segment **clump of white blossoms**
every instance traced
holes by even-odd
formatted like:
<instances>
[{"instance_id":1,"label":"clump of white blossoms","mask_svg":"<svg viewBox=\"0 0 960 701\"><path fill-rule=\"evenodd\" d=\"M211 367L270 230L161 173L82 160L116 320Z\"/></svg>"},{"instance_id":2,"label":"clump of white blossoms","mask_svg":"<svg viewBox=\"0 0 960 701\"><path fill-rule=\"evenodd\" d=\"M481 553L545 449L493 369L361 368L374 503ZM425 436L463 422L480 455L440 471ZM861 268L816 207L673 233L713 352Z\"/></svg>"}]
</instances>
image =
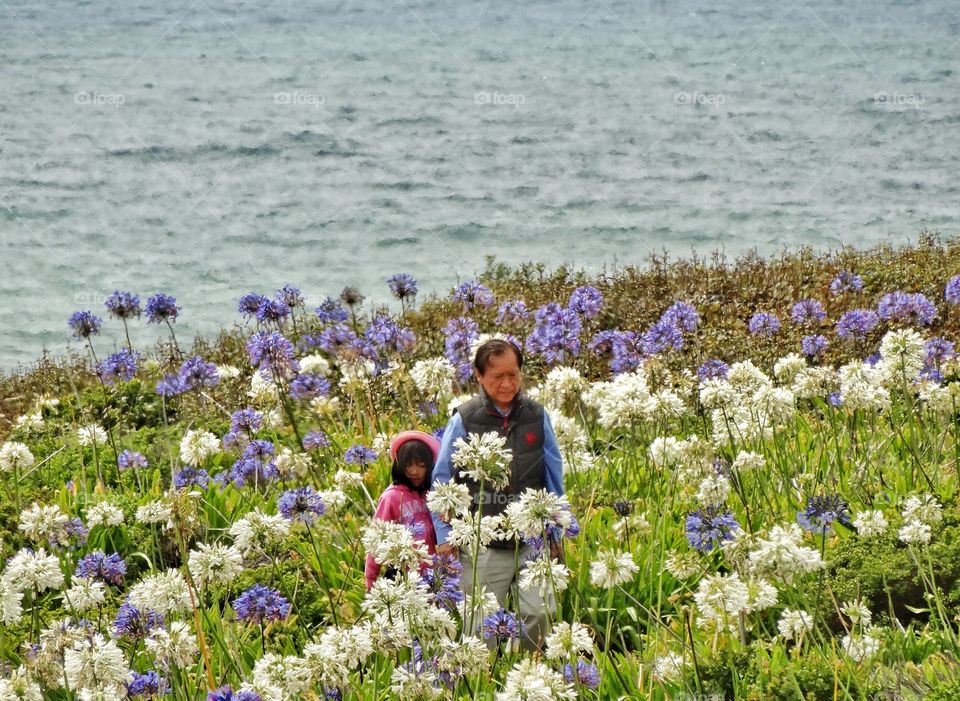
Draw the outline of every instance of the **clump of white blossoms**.
<instances>
[{"instance_id":1,"label":"clump of white blossoms","mask_svg":"<svg viewBox=\"0 0 960 701\"><path fill-rule=\"evenodd\" d=\"M566 404L579 398L586 388L588 383L577 369L565 366L557 366L550 370L545 377L540 393L539 399L543 404L560 409Z\"/></svg>"},{"instance_id":2,"label":"clump of white blossoms","mask_svg":"<svg viewBox=\"0 0 960 701\"><path fill-rule=\"evenodd\" d=\"M172 521L173 507L171 501L164 499L160 499L151 501L139 507L135 514L135 518L138 523L147 524L161 523L168 527L172 527Z\"/></svg>"},{"instance_id":3,"label":"clump of white blossoms","mask_svg":"<svg viewBox=\"0 0 960 701\"><path fill-rule=\"evenodd\" d=\"M124 515L122 510L106 501L101 501L87 508L86 514L88 526L91 528L98 525L111 526L118 526L124 524Z\"/></svg>"},{"instance_id":4,"label":"clump of white blossoms","mask_svg":"<svg viewBox=\"0 0 960 701\"><path fill-rule=\"evenodd\" d=\"M18 591L32 590L36 592L41 592L47 589L60 589L64 583L64 575L60 568L60 563L56 556L47 554L42 547L35 552L28 549L23 549L9 559L2 578Z\"/></svg>"},{"instance_id":5,"label":"clump of white blossoms","mask_svg":"<svg viewBox=\"0 0 960 701\"><path fill-rule=\"evenodd\" d=\"M485 552L490 542L501 539L504 535L500 529L503 519L499 516L482 516L478 510L475 514L468 514L461 518L455 518L450 523L451 529L446 542L463 549L469 553L480 552Z\"/></svg>"},{"instance_id":6,"label":"clump of white blossoms","mask_svg":"<svg viewBox=\"0 0 960 701\"><path fill-rule=\"evenodd\" d=\"M879 651L881 642L878 631L870 629L862 634L853 633L843 636L841 643L844 650L854 662L861 662L875 656Z\"/></svg>"},{"instance_id":7,"label":"clump of white blossoms","mask_svg":"<svg viewBox=\"0 0 960 701\"><path fill-rule=\"evenodd\" d=\"M4 701L45 701L39 685L31 677L25 666L21 666L13 671L8 679L0 679L0 698Z\"/></svg>"},{"instance_id":8,"label":"clump of white blossoms","mask_svg":"<svg viewBox=\"0 0 960 701\"><path fill-rule=\"evenodd\" d=\"M744 472L763 469L767 464L763 455L749 451L739 451L732 464L732 469L740 472Z\"/></svg>"},{"instance_id":9,"label":"clump of white blossoms","mask_svg":"<svg viewBox=\"0 0 960 701\"><path fill-rule=\"evenodd\" d=\"M31 507L22 511L20 516L19 529L28 538L36 543L47 541L55 544L66 540L66 527L70 519L57 505L46 506L34 503Z\"/></svg>"},{"instance_id":10,"label":"clump of white blossoms","mask_svg":"<svg viewBox=\"0 0 960 701\"><path fill-rule=\"evenodd\" d=\"M563 675L530 658L524 658L509 671L502 691L496 694L496 701L556 701L576 699L577 693L573 686L564 679Z\"/></svg>"},{"instance_id":11,"label":"clump of white blossoms","mask_svg":"<svg viewBox=\"0 0 960 701\"><path fill-rule=\"evenodd\" d=\"M347 685L350 672L364 664L375 651L368 621L347 628L327 627L318 641L309 643L304 648L303 653L314 683L331 688Z\"/></svg>"},{"instance_id":12,"label":"clump of white blossoms","mask_svg":"<svg viewBox=\"0 0 960 701\"><path fill-rule=\"evenodd\" d=\"M567 660L582 653L592 653L593 641L590 629L577 622L570 623L561 621L555 624L551 633L545 640L546 648L545 659L558 660Z\"/></svg>"},{"instance_id":13,"label":"clump of white blossoms","mask_svg":"<svg viewBox=\"0 0 960 701\"><path fill-rule=\"evenodd\" d=\"M685 660L683 654L674 652L669 652L656 658L653 663L652 676L654 680L667 683L678 681L682 677L685 666Z\"/></svg>"},{"instance_id":14,"label":"clump of white blossoms","mask_svg":"<svg viewBox=\"0 0 960 701\"><path fill-rule=\"evenodd\" d=\"M430 397L445 397L451 394L456 371L448 359L442 356L418 361L413 365L409 372L412 380L417 389L423 394Z\"/></svg>"},{"instance_id":15,"label":"clump of white blossoms","mask_svg":"<svg viewBox=\"0 0 960 701\"><path fill-rule=\"evenodd\" d=\"M220 451L220 442L214 434L202 429L188 430L180 442L180 458L185 464L196 467L202 465L206 459Z\"/></svg>"},{"instance_id":16,"label":"clump of white blossoms","mask_svg":"<svg viewBox=\"0 0 960 701\"><path fill-rule=\"evenodd\" d=\"M490 658L489 651L482 639L466 634L460 641L440 639L441 653L437 662L438 672L450 675L455 680L462 677L476 676L490 673Z\"/></svg>"},{"instance_id":17,"label":"clump of white blossoms","mask_svg":"<svg viewBox=\"0 0 960 701\"><path fill-rule=\"evenodd\" d=\"M284 446L279 449L273 461L276 468L282 479L293 481L306 475L312 464L310 459L305 453L296 453L288 447Z\"/></svg>"},{"instance_id":18,"label":"clump of white blossoms","mask_svg":"<svg viewBox=\"0 0 960 701\"><path fill-rule=\"evenodd\" d=\"M390 690L396 698L412 701L430 701L441 698L443 694L439 681L435 673L428 668L417 670L405 665L395 667L391 675Z\"/></svg>"},{"instance_id":19,"label":"clump of white blossoms","mask_svg":"<svg viewBox=\"0 0 960 701\"><path fill-rule=\"evenodd\" d=\"M200 543L189 553L188 566L193 582L199 587L227 585L243 572L243 557L238 546L227 546L219 543L207 544Z\"/></svg>"},{"instance_id":20,"label":"clump of white blossoms","mask_svg":"<svg viewBox=\"0 0 960 701\"><path fill-rule=\"evenodd\" d=\"M701 568L699 559L692 551L682 551L674 550L666 557L664 565L668 572L679 580L684 580L689 578L698 573Z\"/></svg>"},{"instance_id":21,"label":"clump of white blossoms","mask_svg":"<svg viewBox=\"0 0 960 701\"><path fill-rule=\"evenodd\" d=\"M858 514L853 520L853 524L857 531L860 538L865 539L875 538L883 534L886 530L889 524L882 511L876 510L866 510Z\"/></svg>"},{"instance_id":22,"label":"clump of white blossoms","mask_svg":"<svg viewBox=\"0 0 960 701\"><path fill-rule=\"evenodd\" d=\"M418 568L420 564L429 560L430 556L424 542L415 538L411 530L402 523L373 519L363 532L361 541L367 553L371 555L377 564L396 568L401 571L413 570Z\"/></svg>"},{"instance_id":23,"label":"clump of white blossoms","mask_svg":"<svg viewBox=\"0 0 960 701\"><path fill-rule=\"evenodd\" d=\"M913 329L903 329L886 332L880 345L881 360L877 363L877 367L885 384L889 386L899 386L905 383L912 383L922 370L925 364L925 344L922 336Z\"/></svg>"},{"instance_id":24,"label":"clump of white blossoms","mask_svg":"<svg viewBox=\"0 0 960 701\"><path fill-rule=\"evenodd\" d=\"M924 545L929 544L932 535L931 528L928 524L915 520L913 521L908 521L898 530L898 537L900 541L908 545Z\"/></svg>"},{"instance_id":25,"label":"clump of white blossoms","mask_svg":"<svg viewBox=\"0 0 960 701\"><path fill-rule=\"evenodd\" d=\"M340 490L346 490L351 488L363 486L363 476L361 473L349 470L339 469L334 476L334 482Z\"/></svg>"},{"instance_id":26,"label":"clump of white blossoms","mask_svg":"<svg viewBox=\"0 0 960 701\"><path fill-rule=\"evenodd\" d=\"M330 363L325 357L319 354L310 354L299 359L300 373L324 375L328 374L330 370Z\"/></svg>"},{"instance_id":27,"label":"clump of white blossoms","mask_svg":"<svg viewBox=\"0 0 960 701\"><path fill-rule=\"evenodd\" d=\"M571 451L582 451L586 448L588 440L587 434L575 419L556 413L551 413L549 417L557 442L558 446L562 452L567 453Z\"/></svg>"},{"instance_id":28,"label":"clump of white blossoms","mask_svg":"<svg viewBox=\"0 0 960 701\"><path fill-rule=\"evenodd\" d=\"M557 560L544 557L537 557L527 562L520 573L519 586L522 591L527 591L536 587L541 597L545 599L553 592L561 592L565 590L568 584L570 573L569 569Z\"/></svg>"},{"instance_id":29,"label":"clump of white blossoms","mask_svg":"<svg viewBox=\"0 0 960 701\"><path fill-rule=\"evenodd\" d=\"M701 580L694 595L701 619L723 627L728 627L740 614L748 611L750 606L750 595L746 584L740 580L739 574L735 572L729 575L717 574L707 576Z\"/></svg>"},{"instance_id":30,"label":"clump of white blossoms","mask_svg":"<svg viewBox=\"0 0 960 701\"><path fill-rule=\"evenodd\" d=\"M294 656L281 656L274 653L268 652L256 662L252 676L252 689L259 693L264 701L284 701L295 697L309 689L311 683L309 666L305 663L305 659Z\"/></svg>"},{"instance_id":31,"label":"clump of white blossoms","mask_svg":"<svg viewBox=\"0 0 960 701\"><path fill-rule=\"evenodd\" d=\"M512 535L524 539L541 537L553 527L565 531L573 524L573 518L566 495L557 495L544 489L535 490L527 489L518 500L509 503L503 513Z\"/></svg>"},{"instance_id":32,"label":"clump of white blossoms","mask_svg":"<svg viewBox=\"0 0 960 701\"><path fill-rule=\"evenodd\" d=\"M80 445L85 447L103 445L108 441L108 435L104 428L98 424L93 423L80 427L77 431L77 438Z\"/></svg>"},{"instance_id":33,"label":"clump of white blossoms","mask_svg":"<svg viewBox=\"0 0 960 701\"><path fill-rule=\"evenodd\" d=\"M646 418L648 405L651 399L645 370L642 366L633 372L619 374L608 382L593 383L583 395L584 402L597 410L599 423L606 429L626 428Z\"/></svg>"},{"instance_id":34,"label":"clump of white blossoms","mask_svg":"<svg viewBox=\"0 0 960 701\"><path fill-rule=\"evenodd\" d=\"M182 621L174 621L169 624L169 628L162 628L154 629L145 641L146 650L155 657L157 663L169 667L187 667L193 664L195 657L199 650L192 628L186 623Z\"/></svg>"},{"instance_id":35,"label":"clump of white blossoms","mask_svg":"<svg viewBox=\"0 0 960 701\"><path fill-rule=\"evenodd\" d=\"M731 488L731 482L725 477L718 474L707 475L699 484L697 493L695 497L698 502L704 506L708 506L716 504L725 503Z\"/></svg>"},{"instance_id":36,"label":"clump of white blossoms","mask_svg":"<svg viewBox=\"0 0 960 701\"><path fill-rule=\"evenodd\" d=\"M685 444L683 440L673 436L661 436L654 439L649 445L648 452L651 462L655 466L661 468L666 468L678 462L684 457L685 449Z\"/></svg>"},{"instance_id":37,"label":"clump of white blossoms","mask_svg":"<svg viewBox=\"0 0 960 701\"><path fill-rule=\"evenodd\" d=\"M231 525L229 533L233 538L235 546L247 557L268 553L284 542L290 533L290 522L281 515L268 515L257 509L247 513Z\"/></svg>"},{"instance_id":38,"label":"clump of white blossoms","mask_svg":"<svg viewBox=\"0 0 960 701\"><path fill-rule=\"evenodd\" d=\"M452 519L461 517L468 513L471 502L471 497L468 486L452 481L434 484L427 495L427 505L431 512L435 513L443 521L449 523Z\"/></svg>"},{"instance_id":39,"label":"clump of white blossoms","mask_svg":"<svg viewBox=\"0 0 960 701\"><path fill-rule=\"evenodd\" d=\"M774 365L773 372L776 379L782 384L786 385L791 384L799 373L807 368L807 362L804 357L796 353L791 353L786 356L779 358Z\"/></svg>"},{"instance_id":40,"label":"clump of white blossoms","mask_svg":"<svg viewBox=\"0 0 960 701\"><path fill-rule=\"evenodd\" d=\"M840 382L840 391L844 407L851 409L862 409L873 412L886 410L890 405L891 401L889 391L883 385L884 378L882 370L863 363L853 363L842 366L838 371Z\"/></svg>"},{"instance_id":41,"label":"clump of white blossoms","mask_svg":"<svg viewBox=\"0 0 960 701\"><path fill-rule=\"evenodd\" d=\"M595 586L607 589L623 584L633 579L639 569L635 563L632 554L625 552L619 552L609 549L599 551L597 558L590 563L590 582Z\"/></svg>"},{"instance_id":42,"label":"clump of white blossoms","mask_svg":"<svg viewBox=\"0 0 960 701\"><path fill-rule=\"evenodd\" d=\"M453 464L467 477L496 489L503 489L510 483L510 466L513 457L511 449L506 448L506 438L493 431L481 434L470 434L467 439L459 438L454 443L455 452L452 457Z\"/></svg>"},{"instance_id":43,"label":"clump of white blossoms","mask_svg":"<svg viewBox=\"0 0 960 701\"><path fill-rule=\"evenodd\" d=\"M130 590L129 595L130 602L140 610L152 610L163 615L182 613L191 610L191 600L187 584L180 572L174 568L167 571L147 576L139 582Z\"/></svg>"},{"instance_id":44,"label":"clump of white blossoms","mask_svg":"<svg viewBox=\"0 0 960 701\"><path fill-rule=\"evenodd\" d=\"M942 507L936 498L928 494L920 496L911 496L906 499L901 514L905 521L918 521L931 525L938 523L943 519L942 512Z\"/></svg>"},{"instance_id":45,"label":"clump of white blossoms","mask_svg":"<svg viewBox=\"0 0 960 701\"><path fill-rule=\"evenodd\" d=\"M793 641L799 646L806 634L812 630L813 626L813 621L811 615L804 611L785 608L778 622L778 632L785 641Z\"/></svg>"},{"instance_id":46,"label":"clump of white blossoms","mask_svg":"<svg viewBox=\"0 0 960 701\"><path fill-rule=\"evenodd\" d=\"M22 592L15 587L6 577L0 577L0 620L4 625L11 626L19 622L22 617L22 608L21 604L23 596Z\"/></svg>"},{"instance_id":47,"label":"clump of white blossoms","mask_svg":"<svg viewBox=\"0 0 960 701\"><path fill-rule=\"evenodd\" d=\"M105 603L106 590L103 583L95 580L75 577L72 586L64 592L63 596L65 609L78 615L101 606Z\"/></svg>"},{"instance_id":48,"label":"clump of white blossoms","mask_svg":"<svg viewBox=\"0 0 960 701\"><path fill-rule=\"evenodd\" d=\"M118 698L124 697L126 684L132 679L132 674L127 665L125 655L114 641L105 639L101 634L95 633L78 641L64 652L63 670L67 682L72 690L87 690L106 693Z\"/></svg>"},{"instance_id":49,"label":"clump of white blossoms","mask_svg":"<svg viewBox=\"0 0 960 701\"><path fill-rule=\"evenodd\" d=\"M795 522L784 526L774 526L765 537L757 538L747 560L749 571L755 575L768 576L787 584L791 583L794 578L824 568L824 563L818 551L802 545L803 532Z\"/></svg>"},{"instance_id":50,"label":"clump of white blossoms","mask_svg":"<svg viewBox=\"0 0 960 701\"><path fill-rule=\"evenodd\" d=\"M19 471L30 467L34 465L35 459L28 446L21 442L13 441L0 444L0 471L4 472Z\"/></svg>"}]
</instances>

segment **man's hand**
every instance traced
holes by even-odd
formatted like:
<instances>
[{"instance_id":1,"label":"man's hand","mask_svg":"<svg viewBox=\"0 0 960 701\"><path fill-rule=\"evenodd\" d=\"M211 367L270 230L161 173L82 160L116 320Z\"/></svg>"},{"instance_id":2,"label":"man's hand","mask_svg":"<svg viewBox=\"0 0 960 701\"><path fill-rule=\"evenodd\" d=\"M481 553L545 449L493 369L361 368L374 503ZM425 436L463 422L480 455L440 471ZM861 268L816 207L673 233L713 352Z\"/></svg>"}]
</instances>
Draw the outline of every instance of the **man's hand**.
<instances>
[{"instance_id":1,"label":"man's hand","mask_svg":"<svg viewBox=\"0 0 960 701\"><path fill-rule=\"evenodd\" d=\"M436 546L436 554L439 556L445 556L458 557L458 550L453 545L448 543L444 543Z\"/></svg>"}]
</instances>

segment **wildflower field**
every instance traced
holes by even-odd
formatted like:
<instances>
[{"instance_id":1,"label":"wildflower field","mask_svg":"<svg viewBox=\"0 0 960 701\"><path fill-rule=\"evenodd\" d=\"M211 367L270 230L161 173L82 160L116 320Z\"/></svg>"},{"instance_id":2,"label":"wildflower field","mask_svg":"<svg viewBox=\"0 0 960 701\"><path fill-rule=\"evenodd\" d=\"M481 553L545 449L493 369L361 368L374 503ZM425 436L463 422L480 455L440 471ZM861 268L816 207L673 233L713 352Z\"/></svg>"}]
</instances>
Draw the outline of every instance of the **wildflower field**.
<instances>
[{"instance_id":1,"label":"wildflower field","mask_svg":"<svg viewBox=\"0 0 960 701\"><path fill-rule=\"evenodd\" d=\"M296 286L244 295L225 315L221 337L185 344L175 336L177 320L189 314L171 294L116 291L102 309L64 310L64 330L76 340L73 358L49 359L0 380L0 699L151 699L229 701L340 699L960 699L960 510L956 500L960 451L960 244L926 236L918 246L817 256L805 251L772 259L652 261L648 268L596 275L495 264L445 297L419 300L413 276L385 271L391 306L367 305L357 289L309 306ZM410 531L370 522L377 498L391 478L386 442L401 429L441 432L454 408L477 391L469 370L473 348L491 336L511 338L525 351L525 392L546 407L563 451L565 498L530 490L497 518L474 519L456 485L435 488L427 503L452 524L452 541L473 554L504 535L535 545L533 559L520 563L520 587L551 592L559 603L542 651L522 651L515 613L481 590L462 592L459 561L429 557ZM479 478L508 458L482 436L461 457ZM167 329L170 341L138 349L137 334L145 323ZM365 554L400 573L364 586ZM562 556L543 546L547 534L562 534ZM105 337L113 340L114 353L95 352Z\"/></svg>"}]
</instances>

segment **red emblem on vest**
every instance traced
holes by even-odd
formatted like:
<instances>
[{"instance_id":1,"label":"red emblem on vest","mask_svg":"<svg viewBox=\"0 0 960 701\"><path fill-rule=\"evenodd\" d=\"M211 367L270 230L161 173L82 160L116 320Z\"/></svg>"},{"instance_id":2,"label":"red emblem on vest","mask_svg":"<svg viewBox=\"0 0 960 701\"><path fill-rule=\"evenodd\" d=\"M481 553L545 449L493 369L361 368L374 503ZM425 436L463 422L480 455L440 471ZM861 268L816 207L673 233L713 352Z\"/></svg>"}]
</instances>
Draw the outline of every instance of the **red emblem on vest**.
<instances>
[{"instance_id":1,"label":"red emblem on vest","mask_svg":"<svg viewBox=\"0 0 960 701\"><path fill-rule=\"evenodd\" d=\"M536 443L536 436L534 432L527 432L525 438L528 445L532 445Z\"/></svg>"}]
</instances>

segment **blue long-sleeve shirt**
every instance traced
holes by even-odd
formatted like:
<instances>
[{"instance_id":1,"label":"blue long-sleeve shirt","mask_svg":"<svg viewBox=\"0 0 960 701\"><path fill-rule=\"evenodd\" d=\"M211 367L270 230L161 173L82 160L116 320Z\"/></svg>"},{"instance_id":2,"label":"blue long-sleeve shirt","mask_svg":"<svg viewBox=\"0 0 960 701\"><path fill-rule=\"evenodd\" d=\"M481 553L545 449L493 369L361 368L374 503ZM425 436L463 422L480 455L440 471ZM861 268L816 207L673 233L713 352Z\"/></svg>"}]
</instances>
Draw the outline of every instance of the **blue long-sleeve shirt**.
<instances>
[{"instance_id":1,"label":"blue long-sleeve shirt","mask_svg":"<svg viewBox=\"0 0 960 701\"><path fill-rule=\"evenodd\" d=\"M544 444L545 486L548 491L557 495L564 495L562 455L548 414L544 411ZM453 473L452 457L454 452L454 444L458 438L466 438L467 434L459 414L454 414L444 431L438 456L432 475L432 482L437 483L446 483L451 481ZM450 525L439 519L436 514L432 514L437 544L445 544L451 529Z\"/></svg>"}]
</instances>

